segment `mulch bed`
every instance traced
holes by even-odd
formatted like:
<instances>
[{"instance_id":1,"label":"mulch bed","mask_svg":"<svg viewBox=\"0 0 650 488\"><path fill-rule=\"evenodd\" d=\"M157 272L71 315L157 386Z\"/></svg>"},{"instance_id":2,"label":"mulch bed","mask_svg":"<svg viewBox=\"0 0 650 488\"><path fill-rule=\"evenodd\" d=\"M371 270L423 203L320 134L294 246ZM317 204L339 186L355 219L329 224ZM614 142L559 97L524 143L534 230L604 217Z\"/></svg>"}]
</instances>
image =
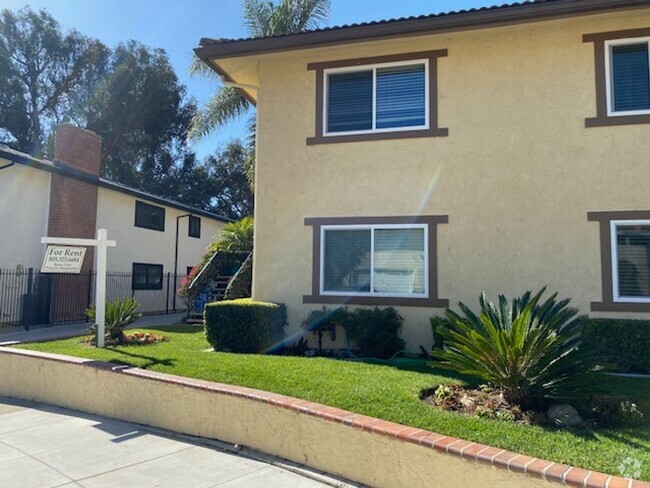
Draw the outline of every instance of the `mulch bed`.
<instances>
[{"instance_id":1,"label":"mulch bed","mask_svg":"<svg viewBox=\"0 0 650 488\"><path fill-rule=\"evenodd\" d=\"M520 406L510 404L504 399L502 390L489 388L470 389L459 385L440 385L440 386L422 391L420 395L422 400L442 410L457 412L466 415L514 422L529 425L533 424L537 425L549 423L544 413L531 410L523 410Z\"/></svg>"}]
</instances>

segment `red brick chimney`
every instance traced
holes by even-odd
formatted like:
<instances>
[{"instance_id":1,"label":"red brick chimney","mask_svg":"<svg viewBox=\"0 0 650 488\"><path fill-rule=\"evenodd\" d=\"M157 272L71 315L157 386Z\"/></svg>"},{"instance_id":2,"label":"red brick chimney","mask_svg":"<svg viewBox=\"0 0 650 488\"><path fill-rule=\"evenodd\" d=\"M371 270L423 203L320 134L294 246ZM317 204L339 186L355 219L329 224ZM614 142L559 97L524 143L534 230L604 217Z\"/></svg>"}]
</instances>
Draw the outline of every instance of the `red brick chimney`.
<instances>
[{"instance_id":1,"label":"red brick chimney","mask_svg":"<svg viewBox=\"0 0 650 488\"><path fill-rule=\"evenodd\" d=\"M50 199L48 223L48 237L96 238L96 229L98 190L97 185L52 172L51 178ZM95 133L67 124L61 124L55 128L54 161L60 166L69 168L95 178L99 177L101 156L101 138ZM88 247L80 275L54 275L52 280L51 311L51 319L55 321L68 321L84 319L83 311L89 304L92 289L90 273L94 266L94 249Z\"/></svg>"},{"instance_id":2,"label":"red brick chimney","mask_svg":"<svg viewBox=\"0 0 650 488\"><path fill-rule=\"evenodd\" d=\"M80 181L69 177L53 173L51 181L48 227L48 237L95 238L96 228L98 189L97 185ZM98 177L100 172L101 150L101 138L93 132L78 128L68 124L62 124L56 127L54 146L54 161L70 168L85 173L93 177ZM93 256L92 249L88 249L82 271L92 270Z\"/></svg>"}]
</instances>

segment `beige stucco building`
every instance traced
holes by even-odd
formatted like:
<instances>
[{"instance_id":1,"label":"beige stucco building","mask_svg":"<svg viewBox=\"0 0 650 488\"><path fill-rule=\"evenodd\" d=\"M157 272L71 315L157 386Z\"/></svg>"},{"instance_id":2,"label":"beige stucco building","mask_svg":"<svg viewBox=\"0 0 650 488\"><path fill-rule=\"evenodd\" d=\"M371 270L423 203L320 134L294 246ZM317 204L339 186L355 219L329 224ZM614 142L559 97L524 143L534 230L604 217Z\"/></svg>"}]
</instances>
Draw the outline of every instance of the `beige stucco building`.
<instances>
[{"instance_id":1,"label":"beige stucco building","mask_svg":"<svg viewBox=\"0 0 650 488\"><path fill-rule=\"evenodd\" d=\"M405 319L403 335L411 349L432 344L429 317L460 301L476 308L479 293L516 295L546 286L573 300L575 307L594 316L647 318L650 311L650 192L650 87L647 58L650 35L650 7L647 1L557 0L322 30L274 38L243 40L204 40L196 52L229 83L234 83L258 106L255 231L254 299L286 303L292 333L311 309L341 304L397 307ZM419 253L421 264L403 264L401 275L382 265L381 251ZM415 274L425 272L427 287L411 285ZM390 75L400 70L411 71L411 78ZM415 104L417 114L408 119L408 103ZM391 112L391 102L405 109Z\"/></svg>"}]
</instances>

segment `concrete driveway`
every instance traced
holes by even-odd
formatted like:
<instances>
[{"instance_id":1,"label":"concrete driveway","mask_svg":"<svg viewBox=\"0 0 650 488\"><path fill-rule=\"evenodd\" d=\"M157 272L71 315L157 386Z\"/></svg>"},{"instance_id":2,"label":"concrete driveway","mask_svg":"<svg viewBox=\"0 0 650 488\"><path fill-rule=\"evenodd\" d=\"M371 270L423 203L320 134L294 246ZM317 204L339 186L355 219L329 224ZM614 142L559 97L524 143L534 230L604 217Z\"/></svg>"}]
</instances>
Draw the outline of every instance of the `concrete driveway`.
<instances>
[{"instance_id":1,"label":"concrete driveway","mask_svg":"<svg viewBox=\"0 0 650 488\"><path fill-rule=\"evenodd\" d=\"M125 422L85 414L42 404L28 403L0 397L0 488L14 488L85 487L89 488L206 487L322 488L328 486L348 487L353 486L333 478L251 452L246 456L225 451L228 445L168 433Z\"/></svg>"}]
</instances>

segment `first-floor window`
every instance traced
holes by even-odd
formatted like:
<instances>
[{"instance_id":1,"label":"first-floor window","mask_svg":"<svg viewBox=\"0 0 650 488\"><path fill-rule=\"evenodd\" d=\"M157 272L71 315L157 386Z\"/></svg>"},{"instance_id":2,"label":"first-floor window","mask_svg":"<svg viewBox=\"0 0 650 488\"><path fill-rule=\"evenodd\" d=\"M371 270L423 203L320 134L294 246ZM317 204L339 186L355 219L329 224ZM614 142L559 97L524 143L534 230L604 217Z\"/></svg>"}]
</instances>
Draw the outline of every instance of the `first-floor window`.
<instances>
[{"instance_id":1,"label":"first-floor window","mask_svg":"<svg viewBox=\"0 0 650 488\"><path fill-rule=\"evenodd\" d=\"M428 296L428 283L427 226L422 224L407 225L327 226L321 226L321 294L373 296L403 296L424 298Z\"/></svg>"},{"instance_id":2,"label":"first-floor window","mask_svg":"<svg viewBox=\"0 0 650 488\"><path fill-rule=\"evenodd\" d=\"M163 282L163 265L153 264L133 263L132 284L132 290L161 290Z\"/></svg>"},{"instance_id":3,"label":"first-floor window","mask_svg":"<svg viewBox=\"0 0 650 488\"><path fill-rule=\"evenodd\" d=\"M620 220L611 222L613 287L614 301L625 302L650 302L650 221L631 221Z\"/></svg>"}]
</instances>

